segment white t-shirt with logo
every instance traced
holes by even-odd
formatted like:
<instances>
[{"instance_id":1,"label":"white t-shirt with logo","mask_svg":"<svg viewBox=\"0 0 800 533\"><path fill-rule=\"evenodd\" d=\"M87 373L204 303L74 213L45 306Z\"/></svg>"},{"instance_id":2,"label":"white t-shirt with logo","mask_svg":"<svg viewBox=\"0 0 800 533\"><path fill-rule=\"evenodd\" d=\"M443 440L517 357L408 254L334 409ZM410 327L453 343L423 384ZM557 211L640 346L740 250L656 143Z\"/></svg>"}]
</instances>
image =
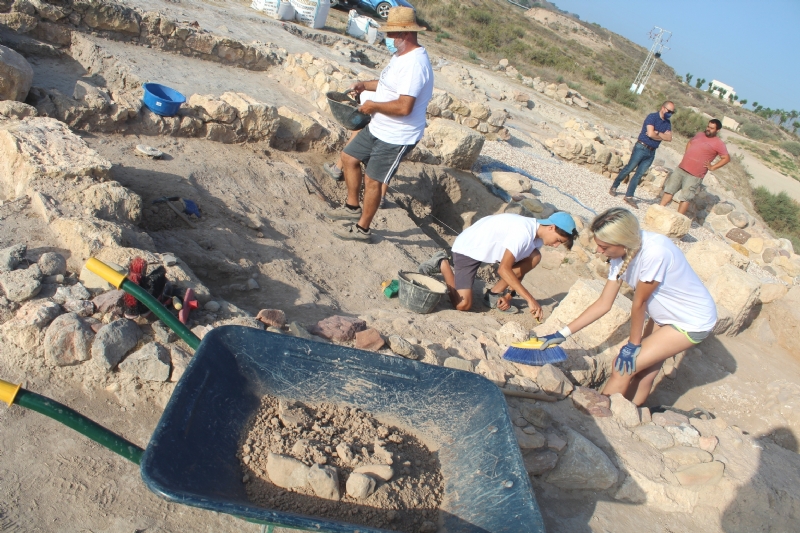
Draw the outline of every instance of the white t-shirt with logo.
<instances>
[{"instance_id":1,"label":"white t-shirt with logo","mask_svg":"<svg viewBox=\"0 0 800 533\"><path fill-rule=\"evenodd\" d=\"M663 235L642 230L642 247L621 277L626 283L634 289L639 281L646 282L655 281L659 283L647 303L647 312L654 321L661 325L674 325L688 332L706 332L713 328L717 320L716 306L710 294L690 265L681 251L670 239ZM622 258L612 259L608 279L615 280L623 262Z\"/></svg>"},{"instance_id":2,"label":"white t-shirt with logo","mask_svg":"<svg viewBox=\"0 0 800 533\"><path fill-rule=\"evenodd\" d=\"M484 217L461 233L456 239L452 247L452 252L460 254L485 263L499 263L507 249L514 257L516 262L528 257L537 249L543 245L543 241L535 236L540 223L535 219L515 214L506 213Z\"/></svg>"},{"instance_id":3,"label":"white t-shirt with logo","mask_svg":"<svg viewBox=\"0 0 800 533\"><path fill-rule=\"evenodd\" d=\"M393 145L408 145L415 144L422 138L426 124L426 111L433 92L434 83L433 72L427 52L422 46L400 56L393 55L388 65L381 73L374 102L390 102L398 99L400 95L413 96L415 100L411 113L406 116L391 116L376 112L368 125L370 133L382 141Z\"/></svg>"}]
</instances>

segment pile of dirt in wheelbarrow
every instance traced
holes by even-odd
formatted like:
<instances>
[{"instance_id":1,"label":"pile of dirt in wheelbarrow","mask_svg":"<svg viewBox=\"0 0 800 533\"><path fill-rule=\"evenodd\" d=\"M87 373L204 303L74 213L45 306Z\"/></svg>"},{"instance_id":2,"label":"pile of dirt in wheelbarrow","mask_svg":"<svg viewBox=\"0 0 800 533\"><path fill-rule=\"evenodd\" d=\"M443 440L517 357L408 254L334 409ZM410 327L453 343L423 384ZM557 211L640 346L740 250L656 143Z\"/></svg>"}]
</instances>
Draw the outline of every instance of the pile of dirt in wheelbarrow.
<instances>
[{"instance_id":1,"label":"pile of dirt in wheelbarrow","mask_svg":"<svg viewBox=\"0 0 800 533\"><path fill-rule=\"evenodd\" d=\"M444 490L438 457L416 437L396 427L382 423L369 414L355 408L324 403L312 406L266 396L243 437L239 454L248 495L253 502L266 508L405 532L434 533L437 529L438 510Z\"/></svg>"}]
</instances>

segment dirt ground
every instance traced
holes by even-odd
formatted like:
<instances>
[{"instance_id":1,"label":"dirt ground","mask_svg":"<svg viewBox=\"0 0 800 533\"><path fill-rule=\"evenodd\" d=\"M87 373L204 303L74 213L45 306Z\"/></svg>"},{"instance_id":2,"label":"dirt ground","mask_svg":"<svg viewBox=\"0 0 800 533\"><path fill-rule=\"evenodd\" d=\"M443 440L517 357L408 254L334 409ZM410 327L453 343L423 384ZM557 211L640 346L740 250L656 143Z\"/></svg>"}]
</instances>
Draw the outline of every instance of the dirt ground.
<instances>
[{"instance_id":1,"label":"dirt ground","mask_svg":"<svg viewBox=\"0 0 800 533\"><path fill-rule=\"evenodd\" d=\"M322 154L282 153L261 145L225 145L194 139L82 134L88 144L113 163L112 177L141 196L146 207L142 228L150 234L160 252L173 252L183 259L215 294L254 314L263 308L284 309L288 319L310 324L333 314L359 315L382 310L393 313L399 305L380 296L380 283L402 270L411 270L454 236L429 218L416 218L414 198L425 188L436 200L432 213L450 226L459 227L460 213L478 209L491 212L501 205L475 182L466 181L460 198L432 190L443 178L430 178L431 168L404 163L395 181L388 208L379 212L375 221L376 243L370 246L336 240L322 214L327 206L304 186L303 175L313 178L331 201L342 201L345 190L321 173ZM136 466L44 416L17 407L0 409L0 531L119 532L254 532L261 527L235 518L163 501L145 487ZM701 405L760 440L763 470L796 492L798 483L797 433L800 429L800 358L761 337L758 317L751 329L735 338L718 337L701 344L702 356L685 358L675 380L662 380L648 403L671 404L686 410ZM24 381L26 387L65 403L142 447L146 446L172 390L155 386L136 389L98 378L87 379L71 368L52 370L39 363L42 353L23 354L8 346L0 356L4 380ZM732 510L721 527L699 508L693 515L660 512L580 492L572 495L536 492L548 531L605 533L741 531L733 524L746 510L752 487L741 492L742 507ZM181 20L192 20L237 39L272 41L292 52L333 53L327 48L296 37L247 8L248 3L138 0L127 4L165 12ZM274 85L268 74L241 71L180 58L186 70L161 69L158 53L139 47L143 57L141 75L157 75L191 92L220 93L233 87L268 102L289 102L304 110L309 103ZM32 258L52 249L68 256L24 199L0 205L0 246L24 242ZM524 117L515 111L515 124L536 139L557 135L557 125L571 115L619 129L630 125L618 115L597 115L549 102ZM570 269L540 269L524 281L549 314L578 276ZM179 218L151 209L153 200L167 195L194 199L204 212L197 229L189 229ZM38 85L66 86L81 73L74 64L43 61L33 64ZM442 302L434 315L445 321L468 326L482 318L478 311L462 316ZM144 143L166 152L162 161L136 157L134 146ZM261 290L244 292L230 288L253 277ZM475 79L491 83L492 74L479 72ZM200 79L202 91L189 86L193 75ZM514 319L531 328L532 318L519 316ZM335 29L346 14L334 11ZM664 152L666 158L678 158L679 153ZM80 268L73 259L69 269Z\"/></svg>"}]
</instances>

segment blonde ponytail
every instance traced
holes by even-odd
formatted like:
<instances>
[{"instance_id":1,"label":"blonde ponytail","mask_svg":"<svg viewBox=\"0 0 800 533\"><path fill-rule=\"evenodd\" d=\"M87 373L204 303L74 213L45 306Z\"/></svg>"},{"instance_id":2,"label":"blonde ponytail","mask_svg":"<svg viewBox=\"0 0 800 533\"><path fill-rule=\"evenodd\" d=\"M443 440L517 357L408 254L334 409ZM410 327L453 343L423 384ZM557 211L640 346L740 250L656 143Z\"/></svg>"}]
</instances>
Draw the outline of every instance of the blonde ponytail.
<instances>
[{"instance_id":1,"label":"blonde ponytail","mask_svg":"<svg viewBox=\"0 0 800 533\"><path fill-rule=\"evenodd\" d=\"M617 281L624 274L629 264L641 247L641 237L638 219L629 210L622 208L612 208L602 213L595 218L590 227L592 234L602 241L612 245L622 245L626 250L626 254L617 276Z\"/></svg>"}]
</instances>

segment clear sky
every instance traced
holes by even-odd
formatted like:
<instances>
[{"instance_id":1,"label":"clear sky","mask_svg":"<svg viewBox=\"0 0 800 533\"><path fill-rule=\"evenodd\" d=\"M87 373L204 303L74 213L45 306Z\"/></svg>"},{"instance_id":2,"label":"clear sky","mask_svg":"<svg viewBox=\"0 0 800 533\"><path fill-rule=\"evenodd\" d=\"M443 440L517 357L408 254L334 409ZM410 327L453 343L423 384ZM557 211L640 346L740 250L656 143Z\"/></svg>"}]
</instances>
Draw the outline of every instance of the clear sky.
<instances>
[{"instance_id":1,"label":"clear sky","mask_svg":"<svg viewBox=\"0 0 800 533\"><path fill-rule=\"evenodd\" d=\"M583 21L594 22L648 49L652 44L647 35L654 25L673 32L662 59L680 75L693 74L695 78L715 79L733 87L741 99L747 99L749 109L753 100L766 107L800 110L800 0L663 0L659 2L644 0L554 0L558 8L578 14Z\"/></svg>"}]
</instances>

